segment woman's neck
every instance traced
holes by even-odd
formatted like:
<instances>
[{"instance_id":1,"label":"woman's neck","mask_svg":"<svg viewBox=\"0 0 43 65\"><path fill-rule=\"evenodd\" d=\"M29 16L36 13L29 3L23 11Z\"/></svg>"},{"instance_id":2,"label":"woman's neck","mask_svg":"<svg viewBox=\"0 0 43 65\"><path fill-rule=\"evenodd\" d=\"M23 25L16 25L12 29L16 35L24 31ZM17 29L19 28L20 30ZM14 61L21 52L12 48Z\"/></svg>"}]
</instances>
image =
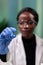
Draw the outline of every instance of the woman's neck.
<instances>
[{"instance_id":1,"label":"woman's neck","mask_svg":"<svg viewBox=\"0 0 43 65\"><path fill-rule=\"evenodd\" d=\"M32 35L24 36L22 36L26 39L28 39L32 38L34 34L30 34Z\"/></svg>"}]
</instances>

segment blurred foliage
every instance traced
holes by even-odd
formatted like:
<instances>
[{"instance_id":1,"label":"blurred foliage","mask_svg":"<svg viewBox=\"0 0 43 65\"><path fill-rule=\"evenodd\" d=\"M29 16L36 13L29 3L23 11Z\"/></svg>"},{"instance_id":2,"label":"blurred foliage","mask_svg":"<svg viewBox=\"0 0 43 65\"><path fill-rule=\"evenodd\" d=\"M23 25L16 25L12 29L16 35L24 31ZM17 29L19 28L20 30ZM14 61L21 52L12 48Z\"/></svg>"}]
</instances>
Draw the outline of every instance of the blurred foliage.
<instances>
[{"instance_id":1,"label":"blurred foliage","mask_svg":"<svg viewBox=\"0 0 43 65\"><path fill-rule=\"evenodd\" d=\"M1 34L2 30L8 26L8 21L6 19L2 19L4 20L0 21L0 32Z\"/></svg>"}]
</instances>

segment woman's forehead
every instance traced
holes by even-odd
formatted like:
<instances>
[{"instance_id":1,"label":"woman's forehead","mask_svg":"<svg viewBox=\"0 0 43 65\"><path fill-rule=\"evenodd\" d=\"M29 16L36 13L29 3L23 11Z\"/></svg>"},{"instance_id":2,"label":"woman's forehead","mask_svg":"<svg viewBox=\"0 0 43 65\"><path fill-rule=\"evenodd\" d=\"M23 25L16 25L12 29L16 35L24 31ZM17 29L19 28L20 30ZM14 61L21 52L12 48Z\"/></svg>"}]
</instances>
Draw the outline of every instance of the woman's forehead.
<instances>
[{"instance_id":1,"label":"woman's forehead","mask_svg":"<svg viewBox=\"0 0 43 65\"><path fill-rule=\"evenodd\" d=\"M22 12L24 13L20 14L19 19L24 18L24 19L27 18L25 19L30 18L34 18L34 15L29 12Z\"/></svg>"}]
</instances>

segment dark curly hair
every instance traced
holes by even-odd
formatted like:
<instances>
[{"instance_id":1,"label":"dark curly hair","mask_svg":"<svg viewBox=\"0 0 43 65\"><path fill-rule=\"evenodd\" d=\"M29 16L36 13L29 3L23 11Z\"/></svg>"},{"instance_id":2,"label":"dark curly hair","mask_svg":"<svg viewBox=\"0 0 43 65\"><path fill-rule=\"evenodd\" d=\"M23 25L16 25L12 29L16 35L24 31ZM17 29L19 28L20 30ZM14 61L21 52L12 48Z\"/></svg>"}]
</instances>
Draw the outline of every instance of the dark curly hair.
<instances>
[{"instance_id":1,"label":"dark curly hair","mask_svg":"<svg viewBox=\"0 0 43 65\"><path fill-rule=\"evenodd\" d=\"M36 23L38 23L39 18L38 14L33 8L27 7L25 8L24 8L18 13L17 18L17 22L19 20L19 16L24 12L29 12L34 15L34 20L35 18Z\"/></svg>"}]
</instances>

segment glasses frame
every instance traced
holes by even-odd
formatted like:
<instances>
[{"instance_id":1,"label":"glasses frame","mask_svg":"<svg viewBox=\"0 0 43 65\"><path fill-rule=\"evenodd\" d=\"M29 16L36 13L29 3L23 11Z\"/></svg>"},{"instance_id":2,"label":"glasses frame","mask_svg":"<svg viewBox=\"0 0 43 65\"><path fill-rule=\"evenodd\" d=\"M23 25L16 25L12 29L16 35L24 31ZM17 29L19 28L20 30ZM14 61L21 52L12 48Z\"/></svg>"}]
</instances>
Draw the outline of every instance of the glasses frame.
<instances>
[{"instance_id":1,"label":"glasses frame","mask_svg":"<svg viewBox=\"0 0 43 65\"><path fill-rule=\"evenodd\" d=\"M29 25L34 24L32 23L36 24L38 23L34 20L30 20L26 21L22 20L19 20L17 23L17 24L24 25L25 23Z\"/></svg>"}]
</instances>

